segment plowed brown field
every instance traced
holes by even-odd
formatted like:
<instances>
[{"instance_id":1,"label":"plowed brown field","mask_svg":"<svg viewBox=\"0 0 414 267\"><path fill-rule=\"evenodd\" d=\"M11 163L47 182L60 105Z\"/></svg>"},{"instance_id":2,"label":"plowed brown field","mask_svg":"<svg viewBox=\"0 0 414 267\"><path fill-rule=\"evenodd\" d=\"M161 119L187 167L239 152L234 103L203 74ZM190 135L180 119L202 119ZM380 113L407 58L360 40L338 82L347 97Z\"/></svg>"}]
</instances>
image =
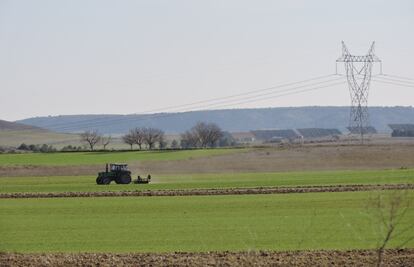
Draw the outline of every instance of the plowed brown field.
<instances>
[{"instance_id":1,"label":"plowed brown field","mask_svg":"<svg viewBox=\"0 0 414 267\"><path fill-rule=\"evenodd\" d=\"M69 192L47 193L6 193L0 194L0 198L54 198L77 197L116 197L139 196L179 196L224 195L264 194L276 194L299 193L335 192L367 191L380 190L401 190L414 189L414 184L387 184L383 185L380 184L376 185L343 185L321 186L309 186L287 187L268 187L246 188L209 189L196 189L174 190L154 190L132 191L119 191L97 192Z\"/></svg>"},{"instance_id":2,"label":"plowed brown field","mask_svg":"<svg viewBox=\"0 0 414 267\"><path fill-rule=\"evenodd\" d=\"M284 252L271 252L267 251L257 252L216 252L194 253L132 253L126 254L104 253L82 253L74 254L60 253L46 254L48 253L36 254L0 253L0 265L3 266L376 266L376 251L372 250L353 250L351 251L306 251ZM414 249L404 249L402 250L390 249L385 251L383 266L414 266Z\"/></svg>"}]
</instances>

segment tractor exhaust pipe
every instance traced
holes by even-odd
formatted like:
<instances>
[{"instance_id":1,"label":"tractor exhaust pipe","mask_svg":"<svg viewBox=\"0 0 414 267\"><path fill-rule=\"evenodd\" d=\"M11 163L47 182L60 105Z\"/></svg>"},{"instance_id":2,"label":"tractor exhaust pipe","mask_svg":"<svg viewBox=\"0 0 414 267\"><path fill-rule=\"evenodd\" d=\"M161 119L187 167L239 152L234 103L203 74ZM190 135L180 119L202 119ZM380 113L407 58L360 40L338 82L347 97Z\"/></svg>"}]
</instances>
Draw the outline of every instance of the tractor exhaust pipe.
<instances>
[{"instance_id":1,"label":"tractor exhaust pipe","mask_svg":"<svg viewBox=\"0 0 414 267\"><path fill-rule=\"evenodd\" d=\"M106 163L106 173L108 173L108 163Z\"/></svg>"}]
</instances>

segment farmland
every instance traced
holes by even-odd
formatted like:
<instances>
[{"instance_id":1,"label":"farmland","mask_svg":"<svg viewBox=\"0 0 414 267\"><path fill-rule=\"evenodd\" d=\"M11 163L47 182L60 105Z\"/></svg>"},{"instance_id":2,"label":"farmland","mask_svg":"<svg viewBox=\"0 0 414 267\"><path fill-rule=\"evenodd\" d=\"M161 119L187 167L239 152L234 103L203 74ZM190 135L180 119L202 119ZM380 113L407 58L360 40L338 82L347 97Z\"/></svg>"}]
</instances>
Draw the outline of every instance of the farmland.
<instances>
[{"instance_id":1,"label":"farmland","mask_svg":"<svg viewBox=\"0 0 414 267\"><path fill-rule=\"evenodd\" d=\"M413 49L414 1L150 1L146 0L130 1L0 1L0 267L78 267L132 266L159 267L250 267L323 266L414 267L414 98Z\"/></svg>"},{"instance_id":2,"label":"farmland","mask_svg":"<svg viewBox=\"0 0 414 267\"><path fill-rule=\"evenodd\" d=\"M355 171L286 172L274 173L241 173L199 174L165 175L154 176L152 183L145 185L136 185L132 184L126 185L97 186L95 180L96 176L75 176L7 177L0 178L0 193L31 192L83 192L106 191L124 191L147 190L179 189L222 188L246 188L253 187L298 186L335 185L358 184L410 184L414 183L414 169L397 169L395 170Z\"/></svg>"},{"instance_id":3,"label":"farmland","mask_svg":"<svg viewBox=\"0 0 414 267\"><path fill-rule=\"evenodd\" d=\"M85 152L48 153L34 153L12 154L0 154L0 166L3 165L7 166L12 165L47 165L51 166L74 165L101 164L108 162L127 162L145 160L179 160L192 158L212 156L238 152L243 152L244 149L208 149L204 150L181 150L159 151L131 151Z\"/></svg>"},{"instance_id":4,"label":"farmland","mask_svg":"<svg viewBox=\"0 0 414 267\"><path fill-rule=\"evenodd\" d=\"M414 201L414 166L412 146L310 146L294 148L270 148L220 149L169 151L143 151L6 154L0 155L0 234L0 253L0 259L21 261L22 257L49 257L77 259L81 265L98 257L113 258L114 253L122 253L120 264L141 256L143 261L154 258L156 262L165 257L171 257L170 263L183 257L206 257L204 253L225 253L219 258L248 257L250 262L264 260L254 254L243 255L264 250L282 260L302 258L300 253L294 256L275 254L301 250L325 251L339 250L348 263L353 256L374 262L376 258L369 258L381 235L380 224L369 211L368 202L376 196L393 194L393 186L409 186L404 191L407 201ZM134 176L152 174L152 183L145 185L119 185L97 186L95 180L97 171L102 171L106 162L126 162L131 168ZM155 197L123 195L96 197L100 193L154 192ZM414 209L409 209L396 230L407 228L414 219ZM348 190L304 191L295 194L295 188L313 187L319 188L337 186ZM405 235L399 235L391 240L386 248L393 248L405 241ZM211 195L197 195L198 190L217 190ZM180 196L156 193L176 191L188 192ZM272 193L254 193L256 188L273 190ZM347 254L347 250L364 249L369 251ZM354 155L356 151L368 154L375 153L372 157ZM312 253L302 262L309 263L309 258L320 259ZM414 248L414 241L410 240L404 247ZM185 256L174 256L176 252L191 253ZM412 256L411 250L404 250L408 258ZM104 253L94 257L84 253ZM291 190L281 194L277 193L284 188ZM91 194L78 197L82 192ZM230 253L243 253L239 257ZM20 194L31 194L27 198ZM39 194L51 194L45 197Z\"/></svg>"},{"instance_id":5,"label":"farmland","mask_svg":"<svg viewBox=\"0 0 414 267\"><path fill-rule=\"evenodd\" d=\"M370 193L361 192L327 193L276 195L225 196L203 197L112 198L62 199L13 199L1 200L1 231L2 241L0 247L1 251L40 252L75 252L79 251L94 252L129 252L133 251L150 252L230 250L234 251L249 250L333 249L370 248L375 247L379 232L374 231L378 225L371 225L365 202ZM401 225L402 228L414 219L414 210L410 209ZM409 193L410 199L414 199L414 193ZM395 238L393 245L397 244L400 240ZM413 247L414 242L408 244Z\"/></svg>"}]
</instances>

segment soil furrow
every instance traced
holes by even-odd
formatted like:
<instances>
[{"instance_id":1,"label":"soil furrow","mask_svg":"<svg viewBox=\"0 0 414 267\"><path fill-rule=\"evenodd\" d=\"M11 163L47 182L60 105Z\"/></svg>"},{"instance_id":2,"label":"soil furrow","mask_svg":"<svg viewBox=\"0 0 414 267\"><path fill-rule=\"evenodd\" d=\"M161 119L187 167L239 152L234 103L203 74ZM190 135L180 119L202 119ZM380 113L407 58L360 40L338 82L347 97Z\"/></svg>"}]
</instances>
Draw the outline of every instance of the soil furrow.
<instances>
[{"instance_id":1,"label":"soil furrow","mask_svg":"<svg viewBox=\"0 0 414 267\"><path fill-rule=\"evenodd\" d=\"M282 252L265 251L247 252L205 252L195 253L187 252L165 253L126 253L122 254L112 253L51 253L31 254L9 253L0 253L0 261L2 266L376 266L377 262L377 255L375 250L353 250L349 251L304 251ZM414 249L387 249L384 254L383 266L414 266Z\"/></svg>"},{"instance_id":2,"label":"soil furrow","mask_svg":"<svg viewBox=\"0 0 414 267\"><path fill-rule=\"evenodd\" d=\"M131 191L117 191L95 192L58 192L54 193L50 192L45 193L41 192L4 193L0 194L0 198L55 198L78 197L117 197L140 196L192 196L215 195L235 195L258 194L276 194L299 193L337 192L365 191L384 190L401 190L414 189L414 184L373 184L369 185L356 184L352 185L341 185L319 186L278 187L267 187L245 188L199 189L173 190L153 190Z\"/></svg>"}]
</instances>

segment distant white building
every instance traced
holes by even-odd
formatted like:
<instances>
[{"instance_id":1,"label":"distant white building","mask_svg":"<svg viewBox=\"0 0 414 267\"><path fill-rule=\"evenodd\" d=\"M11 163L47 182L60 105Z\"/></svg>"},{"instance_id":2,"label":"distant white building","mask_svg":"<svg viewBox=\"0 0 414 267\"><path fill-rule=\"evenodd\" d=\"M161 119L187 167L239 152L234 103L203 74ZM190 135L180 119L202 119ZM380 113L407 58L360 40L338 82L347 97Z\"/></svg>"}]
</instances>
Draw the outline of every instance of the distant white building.
<instances>
[{"instance_id":1,"label":"distant white building","mask_svg":"<svg viewBox=\"0 0 414 267\"><path fill-rule=\"evenodd\" d=\"M249 132L233 132L235 133L231 133L232 137L237 141L235 142L244 143L249 143L257 141L253 133Z\"/></svg>"}]
</instances>

